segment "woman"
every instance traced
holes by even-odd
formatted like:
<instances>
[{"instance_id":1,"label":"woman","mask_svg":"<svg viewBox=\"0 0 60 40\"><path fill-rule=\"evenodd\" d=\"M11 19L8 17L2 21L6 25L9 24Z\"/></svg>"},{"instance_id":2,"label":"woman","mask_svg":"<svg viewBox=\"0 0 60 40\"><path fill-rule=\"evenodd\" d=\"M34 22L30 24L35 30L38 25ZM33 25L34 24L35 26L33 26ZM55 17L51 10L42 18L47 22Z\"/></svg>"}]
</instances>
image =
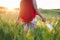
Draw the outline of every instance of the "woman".
<instances>
[{"instance_id":1,"label":"woman","mask_svg":"<svg viewBox=\"0 0 60 40\"><path fill-rule=\"evenodd\" d=\"M38 23L34 20L36 20L36 15L39 15L44 23L45 21L46 23L46 20L42 14L40 13L39 12L37 8L36 1L37 0L21 0L20 7L20 11L19 16L17 20L16 25L20 24L19 23L19 19L21 19L24 25L23 24L24 28L24 31L27 32L28 32L28 29L31 28L32 30L36 28L36 23Z\"/></svg>"}]
</instances>

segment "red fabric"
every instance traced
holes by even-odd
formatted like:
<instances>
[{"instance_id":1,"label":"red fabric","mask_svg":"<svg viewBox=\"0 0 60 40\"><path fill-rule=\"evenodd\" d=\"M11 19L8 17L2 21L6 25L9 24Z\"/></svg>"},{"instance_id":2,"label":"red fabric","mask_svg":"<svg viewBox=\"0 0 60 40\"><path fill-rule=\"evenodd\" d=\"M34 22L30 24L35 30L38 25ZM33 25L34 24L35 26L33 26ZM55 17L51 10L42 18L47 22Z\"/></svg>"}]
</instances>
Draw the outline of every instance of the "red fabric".
<instances>
[{"instance_id":1,"label":"red fabric","mask_svg":"<svg viewBox=\"0 0 60 40\"><path fill-rule=\"evenodd\" d=\"M23 22L28 22L32 21L35 16L36 16L36 12L33 6L32 0L21 0L20 7L20 18L21 18Z\"/></svg>"}]
</instances>

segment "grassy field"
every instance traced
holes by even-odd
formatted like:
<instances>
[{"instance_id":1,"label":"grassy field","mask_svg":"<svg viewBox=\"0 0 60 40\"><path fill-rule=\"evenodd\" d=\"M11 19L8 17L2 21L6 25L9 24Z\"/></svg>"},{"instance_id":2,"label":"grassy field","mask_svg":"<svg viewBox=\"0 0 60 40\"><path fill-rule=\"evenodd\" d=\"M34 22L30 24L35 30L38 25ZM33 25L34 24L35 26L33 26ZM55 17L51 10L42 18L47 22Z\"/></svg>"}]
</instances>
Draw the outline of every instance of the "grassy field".
<instances>
[{"instance_id":1,"label":"grassy field","mask_svg":"<svg viewBox=\"0 0 60 40\"><path fill-rule=\"evenodd\" d=\"M36 30L32 31L30 29L29 34L25 34L24 31L24 29L23 29L21 20L20 19L19 26L16 27L16 23L15 25L18 15L18 13L16 12L12 12L12 11L4 13L5 12L0 12L0 40L60 40L60 10L42 10L41 12L43 13L47 20L47 22L48 22L53 25L53 28L55 29L51 30L45 25L46 24L41 21L41 18L38 17L40 16L37 17L38 21L37 22L37 26Z\"/></svg>"}]
</instances>

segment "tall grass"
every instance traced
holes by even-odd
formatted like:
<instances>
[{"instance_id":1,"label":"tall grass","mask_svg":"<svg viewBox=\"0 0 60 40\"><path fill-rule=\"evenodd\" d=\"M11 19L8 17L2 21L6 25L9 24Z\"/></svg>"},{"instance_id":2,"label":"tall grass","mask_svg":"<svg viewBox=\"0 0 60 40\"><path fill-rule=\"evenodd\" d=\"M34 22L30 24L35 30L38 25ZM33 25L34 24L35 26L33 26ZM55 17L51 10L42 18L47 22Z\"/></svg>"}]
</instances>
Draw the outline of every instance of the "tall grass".
<instances>
[{"instance_id":1,"label":"tall grass","mask_svg":"<svg viewBox=\"0 0 60 40\"><path fill-rule=\"evenodd\" d=\"M28 34L25 33L23 27L22 28L22 23L20 19L19 26L16 26L15 22L16 24L17 15L15 15L3 14L2 16L1 14L0 21L0 40L60 40L60 19L58 18L60 18L57 14L56 16L54 15L49 14L51 15L47 14L45 14L47 21L52 24L54 29L52 31L44 24L46 23L43 23L39 17L37 17L38 21L37 22L37 28L36 29L32 31L31 29ZM7 15L8 15L8 16L7 17Z\"/></svg>"}]
</instances>

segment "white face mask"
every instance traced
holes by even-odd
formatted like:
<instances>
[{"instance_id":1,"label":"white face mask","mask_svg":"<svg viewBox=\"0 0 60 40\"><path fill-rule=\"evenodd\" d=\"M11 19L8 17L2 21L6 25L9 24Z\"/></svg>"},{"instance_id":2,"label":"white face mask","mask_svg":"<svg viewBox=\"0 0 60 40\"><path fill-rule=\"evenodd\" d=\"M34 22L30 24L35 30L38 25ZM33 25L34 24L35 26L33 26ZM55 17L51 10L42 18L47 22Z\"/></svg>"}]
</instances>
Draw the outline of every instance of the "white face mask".
<instances>
[{"instance_id":1,"label":"white face mask","mask_svg":"<svg viewBox=\"0 0 60 40\"><path fill-rule=\"evenodd\" d=\"M53 30L53 26L47 22L46 21L46 26L51 30Z\"/></svg>"}]
</instances>

